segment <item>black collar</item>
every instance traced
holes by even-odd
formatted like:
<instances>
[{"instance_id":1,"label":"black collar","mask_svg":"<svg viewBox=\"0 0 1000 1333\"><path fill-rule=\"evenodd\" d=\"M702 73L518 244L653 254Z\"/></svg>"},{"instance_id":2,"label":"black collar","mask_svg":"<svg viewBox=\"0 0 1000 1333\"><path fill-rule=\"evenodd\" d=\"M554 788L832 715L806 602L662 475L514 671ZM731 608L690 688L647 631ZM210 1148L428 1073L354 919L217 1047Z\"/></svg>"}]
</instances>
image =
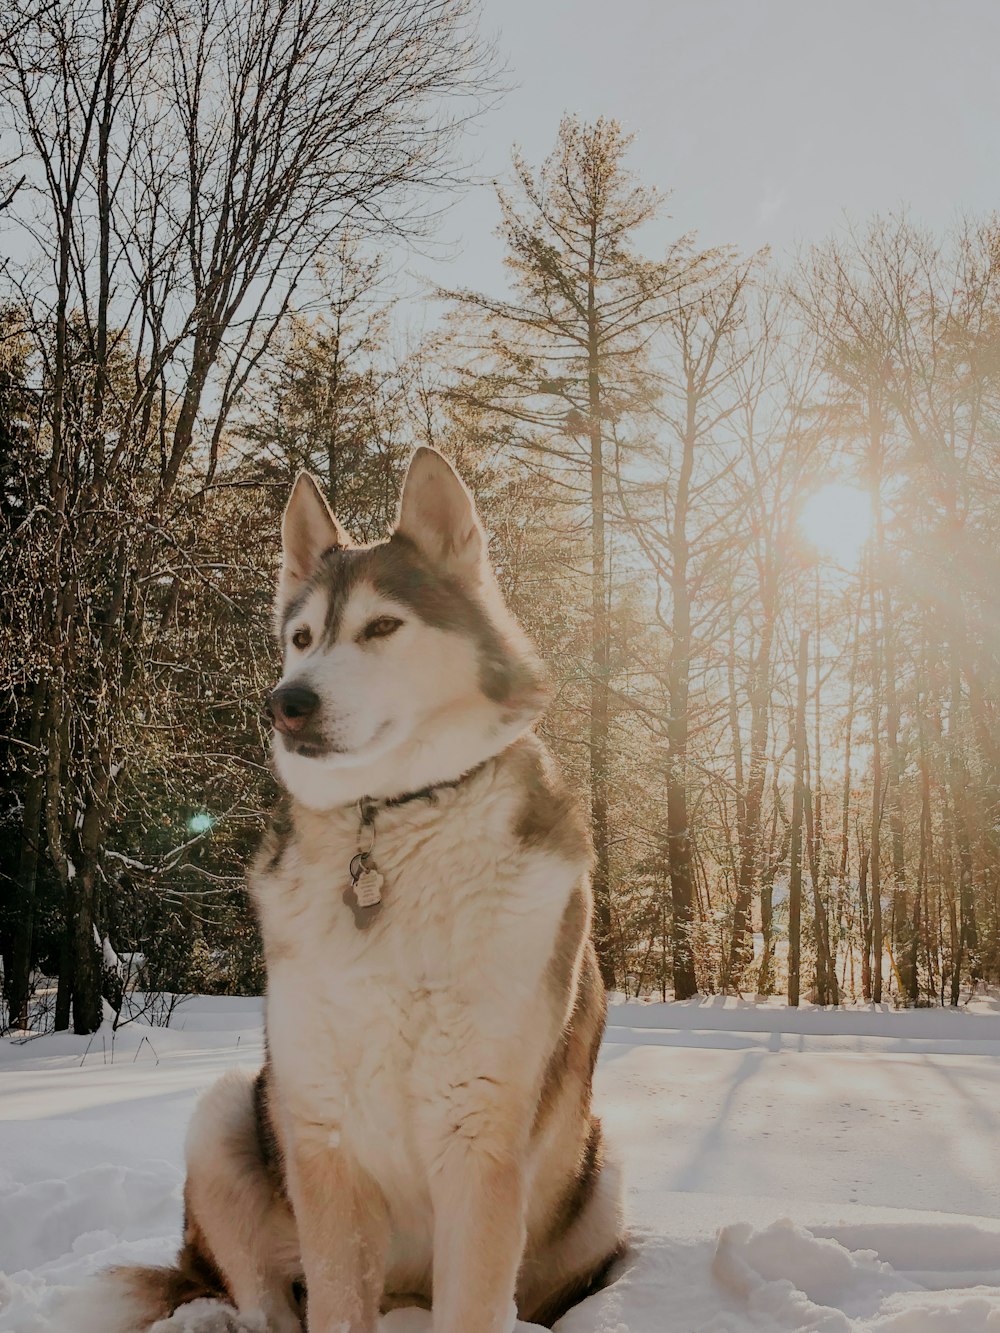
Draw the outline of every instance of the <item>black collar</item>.
<instances>
[{"instance_id":1,"label":"black collar","mask_svg":"<svg viewBox=\"0 0 1000 1333\"><path fill-rule=\"evenodd\" d=\"M379 810L401 807L414 801L425 800L436 805L439 791L458 788L479 773L489 760L485 760L456 779L442 781L414 791L387 798L362 797L357 803L361 816L362 825L372 825Z\"/></svg>"}]
</instances>

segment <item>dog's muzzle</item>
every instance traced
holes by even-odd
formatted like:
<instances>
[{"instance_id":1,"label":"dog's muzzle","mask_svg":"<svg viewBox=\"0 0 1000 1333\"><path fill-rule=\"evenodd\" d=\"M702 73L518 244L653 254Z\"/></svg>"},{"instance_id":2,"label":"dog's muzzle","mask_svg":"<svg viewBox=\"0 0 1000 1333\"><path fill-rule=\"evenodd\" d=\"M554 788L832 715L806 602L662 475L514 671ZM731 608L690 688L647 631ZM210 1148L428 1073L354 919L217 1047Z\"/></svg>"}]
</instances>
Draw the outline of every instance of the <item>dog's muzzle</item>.
<instances>
[{"instance_id":1,"label":"dog's muzzle","mask_svg":"<svg viewBox=\"0 0 1000 1333\"><path fill-rule=\"evenodd\" d=\"M306 685L289 684L280 686L273 690L265 702L265 711L277 730L285 736L298 737L315 717L320 707L320 697Z\"/></svg>"}]
</instances>

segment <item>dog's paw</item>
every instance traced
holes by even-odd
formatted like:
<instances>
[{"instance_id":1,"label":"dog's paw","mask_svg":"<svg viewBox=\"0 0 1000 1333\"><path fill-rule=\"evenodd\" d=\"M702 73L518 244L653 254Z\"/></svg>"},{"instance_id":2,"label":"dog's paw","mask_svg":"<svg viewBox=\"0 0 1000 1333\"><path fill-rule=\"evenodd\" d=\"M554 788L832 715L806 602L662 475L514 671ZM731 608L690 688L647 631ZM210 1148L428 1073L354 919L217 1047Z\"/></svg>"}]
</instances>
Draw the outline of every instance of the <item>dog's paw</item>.
<instances>
[{"instance_id":1,"label":"dog's paw","mask_svg":"<svg viewBox=\"0 0 1000 1333\"><path fill-rule=\"evenodd\" d=\"M232 1307L215 1300L200 1299L179 1307L170 1318L157 1322L148 1333L268 1333L268 1326L263 1316L241 1315Z\"/></svg>"}]
</instances>

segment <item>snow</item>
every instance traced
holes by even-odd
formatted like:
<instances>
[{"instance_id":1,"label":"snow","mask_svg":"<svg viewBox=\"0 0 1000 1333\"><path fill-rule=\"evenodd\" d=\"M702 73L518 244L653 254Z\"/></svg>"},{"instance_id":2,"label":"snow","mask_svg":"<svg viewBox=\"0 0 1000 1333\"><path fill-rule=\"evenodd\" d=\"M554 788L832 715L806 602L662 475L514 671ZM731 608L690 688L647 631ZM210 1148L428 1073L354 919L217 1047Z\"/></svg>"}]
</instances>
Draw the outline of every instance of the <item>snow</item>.
<instances>
[{"instance_id":1,"label":"snow","mask_svg":"<svg viewBox=\"0 0 1000 1333\"><path fill-rule=\"evenodd\" d=\"M149 871L153 867L136 859L119 852L107 848L104 853L105 858L116 860L127 868L143 871Z\"/></svg>"},{"instance_id":2,"label":"snow","mask_svg":"<svg viewBox=\"0 0 1000 1333\"><path fill-rule=\"evenodd\" d=\"M893 1012L881 1007L826 1010L716 999L678 1004L613 1003L597 1078L597 1101L610 1138L621 1147L628 1183L632 1246L612 1285L563 1317L558 1333L1000 1333L1000 1004L986 999L966 1009ZM181 1003L168 1030L132 1024L89 1041L64 1034L0 1046L0 1326L3 1333L70 1333L83 1306L78 1284L111 1262L160 1262L171 1258L180 1230L183 1135L196 1093L227 1067L257 1064L262 1056L260 1000L198 997ZM211 1303L196 1303L157 1327L157 1333L252 1333ZM405 1309L384 1318L381 1333L431 1333L428 1314Z\"/></svg>"}]
</instances>

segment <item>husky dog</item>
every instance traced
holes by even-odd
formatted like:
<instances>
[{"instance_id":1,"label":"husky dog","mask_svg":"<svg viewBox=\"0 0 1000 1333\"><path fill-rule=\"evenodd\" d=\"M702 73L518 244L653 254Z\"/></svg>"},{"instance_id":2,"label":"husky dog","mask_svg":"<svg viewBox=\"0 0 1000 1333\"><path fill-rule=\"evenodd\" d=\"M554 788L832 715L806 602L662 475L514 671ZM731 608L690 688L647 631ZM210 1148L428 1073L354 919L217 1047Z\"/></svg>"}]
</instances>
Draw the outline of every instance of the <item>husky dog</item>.
<instances>
[{"instance_id":1,"label":"husky dog","mask_svg":"<svg viewBox=\"0 0 1000 1333\"><path fill-rule=\"evenodd\" d=\"M372 546L354 546L307 473L298 478L285 513L276 622L285 656L282 681L270 696L275 767L286 793L250 874L267 962L267 1059L259 1075L228 1074L200 1100L188 1137L185 1239L175 1268L115 1270L102 1333L134 1333L201 1296L228 1302L249 1326L287 1333L371 1333L382 1310L410 1304L432 1307L434 1333L509 1333L516 1316L546 1326L603 1283L624 1242L617 1172L604 1162L600 1123L591 1113L592 1074L604 1026L605 998L592 943L587 830L532 728L546 701L538 660L501 599L473 500L442 455L423 447L411 460L394 534Z\"/></svg>"}]
</instances>

